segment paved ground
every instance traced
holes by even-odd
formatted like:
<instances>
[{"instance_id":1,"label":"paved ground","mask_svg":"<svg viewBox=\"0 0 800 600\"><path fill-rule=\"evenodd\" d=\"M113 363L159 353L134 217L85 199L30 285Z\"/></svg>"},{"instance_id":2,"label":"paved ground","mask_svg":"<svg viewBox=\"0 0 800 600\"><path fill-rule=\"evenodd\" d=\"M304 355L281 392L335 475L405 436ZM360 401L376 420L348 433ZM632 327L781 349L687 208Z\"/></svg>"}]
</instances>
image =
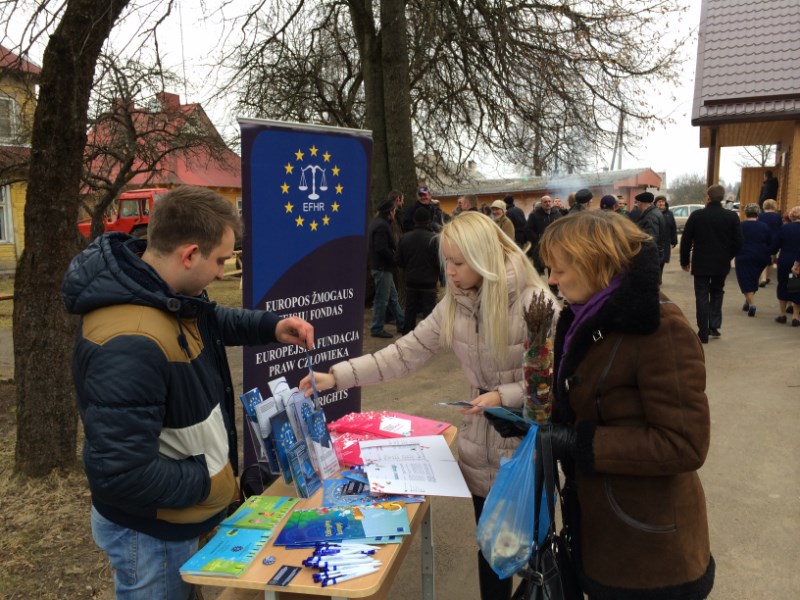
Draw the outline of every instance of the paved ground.
<instances>
[{"instance_id":1,"label":"paved ground","mask_svg":"<svg viewBox=\"0 0 800 600\"><path fill-rule=\"evenodd\" d=\"M713 550L717 563L717 582L711 597L724 600L779 599L795 598L800 587L797 559L800 554L800 474L798 466L800 431L800 329L772 322L777 309L773 285L758 293L759 316L750 319L740 310L742 302L732 275L728 280L721 340L713 340L705 347L708 376L707 389L712 411L712 446L701 475L707 495ZM473 517L470 500L437 498L433 502L437 597L441 600L473 600L478 599ZM463 399L469 390L452 355L439 356L413 378L364 390L363 409L391 408L458 423L458 418L451 409L432 406L435 401ZM392 600L414 600L421 597L419 547L418 541L403 565L388 598ZM663 289L694 322L692 280L673 261L666 270ZM0 331L0 378L9 376L12 370L10 333ZM241 382L241 354L236 350L230 354L234 365L234 380ZM370 352L386 342L366 338L365 349ZM658 356L652 356L653 368L658 368Z\"/></svg>"}]
</instances>

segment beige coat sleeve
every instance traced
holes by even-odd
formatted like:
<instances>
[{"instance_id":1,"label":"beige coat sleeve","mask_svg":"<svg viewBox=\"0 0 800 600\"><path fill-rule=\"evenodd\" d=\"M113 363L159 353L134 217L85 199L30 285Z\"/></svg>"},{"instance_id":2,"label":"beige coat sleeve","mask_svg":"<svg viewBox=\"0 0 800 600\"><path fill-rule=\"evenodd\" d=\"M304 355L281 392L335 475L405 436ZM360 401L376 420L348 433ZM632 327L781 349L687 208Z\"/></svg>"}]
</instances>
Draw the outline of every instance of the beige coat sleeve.
<instances>
[{"instance_id":1,"label":"beige coat sleeve","mask_svg":"<svg viewBox=\"0 0 800 600\"><path fill-rule=\"evenodd\" d=\"M415 329L392 344L373 354L369 354L335 364L330 370L336 381L335 389L341 390L398 379L420 368L435 354L441 350L439 333L443 305L439 302L428 317L419 323Z\"/></svg>"}]
</instances>

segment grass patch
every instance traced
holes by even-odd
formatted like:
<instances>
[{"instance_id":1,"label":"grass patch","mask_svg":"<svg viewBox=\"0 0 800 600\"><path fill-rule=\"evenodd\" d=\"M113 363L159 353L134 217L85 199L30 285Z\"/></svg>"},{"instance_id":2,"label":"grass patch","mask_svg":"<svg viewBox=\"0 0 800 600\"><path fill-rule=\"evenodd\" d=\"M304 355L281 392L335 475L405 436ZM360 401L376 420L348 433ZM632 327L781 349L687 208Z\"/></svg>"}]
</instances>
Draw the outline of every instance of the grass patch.
<instances>
[{"instance_id":1,"label":"grass patch","mask_svg":"<svg viewBox=\"0 0 800 600\"><path fill-rule=\"evenodd\" d=\"M237 277L228 277L220 281L214 281L208 285L206 289L211 300L216 302L221 305L231 307L242 307L242 291L240 288L240 279Z\"/></svg>"}]
</instances>

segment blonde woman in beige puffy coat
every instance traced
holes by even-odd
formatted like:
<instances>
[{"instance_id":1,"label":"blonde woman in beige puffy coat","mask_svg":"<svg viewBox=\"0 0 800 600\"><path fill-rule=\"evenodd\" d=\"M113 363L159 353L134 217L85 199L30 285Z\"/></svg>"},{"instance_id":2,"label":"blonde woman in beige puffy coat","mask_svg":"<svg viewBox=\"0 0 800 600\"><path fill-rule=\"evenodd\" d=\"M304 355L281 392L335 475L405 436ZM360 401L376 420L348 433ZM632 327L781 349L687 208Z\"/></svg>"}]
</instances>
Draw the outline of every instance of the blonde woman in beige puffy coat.
<instances>
[{"instance_id":1,"label":"blonde woman in beige puffy coat","mask_svg":"<svg viewBox=\"0 0 800 600\"><path fill-rule=\"evenodd\" d=\"M458 358L465 376L470 385L471 402L475 405L521 408L525 398L522 364L523 345L528 336L523 314L537 292L554 297L521 249L486 216L478 212L467 212L445 225L440 235L440 254L447 278L446 294L430 315L411 332L378 352L335 364L328 373L314 373L317 389L333 388L340 390L397 379L419 369L436 353L451 348ZM476 522L498 470L501 457L511 457L520 439L502 438L489 423L479 408L465 409L458 437L459 463L473 498ZM484 600L502 600L511 597L511 579L500 580L479 552L479 573L481 596ZM300 382L300 389L310 392L310 375Z\"/></svg>"}]
</instances>

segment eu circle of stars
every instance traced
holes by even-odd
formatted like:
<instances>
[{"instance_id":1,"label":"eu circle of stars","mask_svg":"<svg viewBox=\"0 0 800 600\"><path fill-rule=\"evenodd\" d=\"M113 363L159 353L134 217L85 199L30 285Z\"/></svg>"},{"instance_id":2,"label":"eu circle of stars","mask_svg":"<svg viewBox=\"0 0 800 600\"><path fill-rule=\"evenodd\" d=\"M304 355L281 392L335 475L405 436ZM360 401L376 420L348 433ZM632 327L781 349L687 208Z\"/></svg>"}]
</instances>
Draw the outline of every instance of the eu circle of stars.
<instances>
[{"instance_id":1,"label":"eu circle of stars","mask_svg":"<svg viewBox=\"0 0 800 600\"><path fill-rule=\"evenodd\" d=\"M332 162L332 155L326 151L320 154L320 149L313 145L304 152L302 148L293 153L294 159L289 161L283 166L284 180L280 187L282 195L290 196L283 206L286 214L291 215L296 227L315 232L321 227L328 227L331 223L333 213L339 212L340 206L335 197L343 194L344 189L339 181L340 167ZM326 200L327 193L330 188L329 183L333 185L334 197L332 203Z\"/></svg>"}]
</instances>

